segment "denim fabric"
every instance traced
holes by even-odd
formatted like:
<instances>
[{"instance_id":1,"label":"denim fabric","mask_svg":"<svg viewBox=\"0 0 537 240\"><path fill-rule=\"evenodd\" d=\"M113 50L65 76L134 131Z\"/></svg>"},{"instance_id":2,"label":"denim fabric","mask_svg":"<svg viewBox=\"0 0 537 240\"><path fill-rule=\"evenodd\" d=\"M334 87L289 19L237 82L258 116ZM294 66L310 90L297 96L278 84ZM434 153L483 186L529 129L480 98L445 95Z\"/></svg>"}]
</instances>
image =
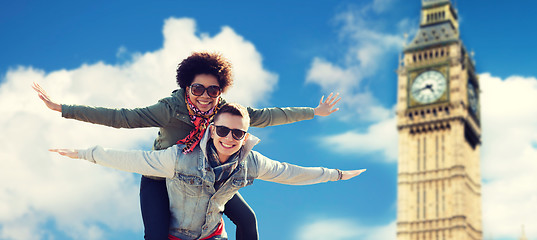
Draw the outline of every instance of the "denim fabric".
<instances>
[{"instance_id":1,"label":"denim fabric","mask_svg":"<svg viewBox=\"0 0 537 240\"><path fill-rule=\"evenodd\" d=\"M237 192L241 188L252 183L254 179L247 180L244 164L239 164L239 168L217 191L214 187L215 175L200 148L196 147L192 153L186 155L181 154L175 166L175 177L166 180L171 204L172 213L170 234L182 239L189 240L207 236L217 228L224 211L224 206Z\"/></svg>"}]
</instances>

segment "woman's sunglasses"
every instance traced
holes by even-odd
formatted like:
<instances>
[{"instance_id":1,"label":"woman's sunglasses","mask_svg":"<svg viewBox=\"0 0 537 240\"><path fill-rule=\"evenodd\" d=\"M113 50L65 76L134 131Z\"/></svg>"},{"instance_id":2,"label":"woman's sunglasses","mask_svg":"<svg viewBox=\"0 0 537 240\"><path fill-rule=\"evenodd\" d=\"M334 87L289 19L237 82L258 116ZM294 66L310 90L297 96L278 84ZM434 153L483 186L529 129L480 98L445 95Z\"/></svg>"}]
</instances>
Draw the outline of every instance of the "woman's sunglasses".
<instances>
[{"instance_id":1,"label":"woman's sunglasses","mask_svg":"<svg viewBox=\"0 0 537 240\"><path fill-rule=\"evenodd\" d=\"M245 131L238 129L231 129L227 127L223 126L215 126L217 135L220 137L226 137L229 133L231 130L232 136L235 140L242 140L244 137L246 133Z\"/></svg>"},{"instance_id":2,"label":"woman's sunglasses","mask_svg":"<svg viewBox=\"0 0 537 240\"><path fill-rule=\"evenodd\" d=\"M207 91L207 93L210 97L214 98L218 97L221 93L221 89L219 86L213 85L206 88L201 84L191 84L190 87L191 93L196 96L200 96L204 94L205 91Z\"/></svg>"}]
</instances>

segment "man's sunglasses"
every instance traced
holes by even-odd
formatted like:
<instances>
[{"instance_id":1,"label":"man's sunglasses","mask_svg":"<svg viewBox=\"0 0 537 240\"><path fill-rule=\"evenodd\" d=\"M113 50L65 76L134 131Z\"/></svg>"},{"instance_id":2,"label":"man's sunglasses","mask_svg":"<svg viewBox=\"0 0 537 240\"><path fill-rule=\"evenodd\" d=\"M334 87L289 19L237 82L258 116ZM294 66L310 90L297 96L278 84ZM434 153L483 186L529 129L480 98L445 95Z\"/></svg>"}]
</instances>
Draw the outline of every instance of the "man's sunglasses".
<instances>
[{"instance_id":1,"label":"man's sunglasses","mask_svg":"<svg viewBox=\"0 0 537 240\"><path fill-rule=\"evenodd\" d=\"M191 84L190 87L191 93L196 96L200 96L204 94L205 91L207 91L207 93L210 97L214 98L218 97L221 93L221 89L219 86L213 85L206 88L201 84Z\"/></svg>"},{"instance_id":2,"label":"man's sunglasses","mask_svg":"<svg viewBox=\"0 0 537 240\"><path fill-rule=\"evenodd\" d=\"M242 140L246 134L246 132L242 130L238 129L231 129L227 127L223 126L215 126L217 135L220 137L226 137L229 133L231 130L232 136L235 140Z\"/></svg>"}]
</instances>

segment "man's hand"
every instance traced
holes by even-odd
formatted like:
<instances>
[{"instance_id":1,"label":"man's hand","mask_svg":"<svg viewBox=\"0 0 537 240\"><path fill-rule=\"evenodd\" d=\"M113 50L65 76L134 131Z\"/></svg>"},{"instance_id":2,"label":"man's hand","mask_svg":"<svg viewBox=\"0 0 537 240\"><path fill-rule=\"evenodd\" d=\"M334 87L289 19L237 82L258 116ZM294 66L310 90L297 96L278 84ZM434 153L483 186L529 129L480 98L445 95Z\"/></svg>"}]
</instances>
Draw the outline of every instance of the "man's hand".
<instances>
[{"instance_id":1,"label":"man's hand","mask_svg":"<svg viewBox=\"0 0 537 240\"><path fill-rule=\"evenodd\" d=\"M49 149L50 152L56 152L63 156L66 156L74 159L78 159L78 150L74 149Z\"/></svg>"},{"instance_id":2,"label":"man's hand","mask_svg":"<svg viewBox=\"0 0 537 240\"><path fill-rule=\"evenodd\" d=\"M361 170L356 170L342 171L342 179L340 180L347 180L355 177L366 171L366 169L359 169Z\"/></svg>"},{"instance_id":3,"label":"man's hand","mask_svg":"<svg viewBox=\"0 0 537 240\"><path fill-rule=\"evenodd\" d=\"M49 109L56 111L61 112L62 110L61 104L58 104L52 101L43 88L38 84L34 82L32 86L33 89L37 92L39 97L46 105Z\"/></svg>"},{"instance_id":4,"label":"man's hand","mask_svg":"<svg viewBox=\"0 0 537 240\"><path fill-rule=\"evenodd\" d=\"M338 92L334 97L332 92L327 98L328 99L324 100L324 96L322 96L318 106L314 109L314 115L323 116L327 116L339 110L339 108L332 109L336 103L337 104L341 99L341 98L342 97L338 98L339 94Z\"/></svg>"}]
</instances>

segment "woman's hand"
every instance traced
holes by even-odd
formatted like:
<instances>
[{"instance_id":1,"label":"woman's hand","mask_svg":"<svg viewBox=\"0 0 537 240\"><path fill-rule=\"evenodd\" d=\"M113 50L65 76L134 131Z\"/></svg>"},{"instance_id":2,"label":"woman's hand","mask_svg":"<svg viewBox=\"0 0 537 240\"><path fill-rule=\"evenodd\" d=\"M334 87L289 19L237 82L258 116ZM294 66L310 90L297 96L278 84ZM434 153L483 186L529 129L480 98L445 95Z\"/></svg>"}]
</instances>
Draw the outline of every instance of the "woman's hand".
<instances>
[{"instance_id":1,"label":"woman's hand","mask_svg":"<svg viewBox=\"0 0 537 240\"><path fill-rule=\"evenodd\" d=\"M74 159L78 159L78 150L74 149L49 149L50 152L56 152L63 156L66 156Z\"/></svg>"},{"instance_id":2,"label":"woman's hand","mask_svg":"<svg viewBox=\"0 0 537 240\"><path fill-rule=\"evenodd\" d=\"M366 171L366 169L359 169L361 170L356 170L342 171L342 176L341 180L347 180L355 177Z\"/></svg>"},{"instance_id":3,"label":"woman's hand","mask_svg":"<svg viewBox=\"0 0 537 240\"><path fill-rule=\"evenodd\" d=\"M33 89L37 92L39 97L46 105L49 109L56 111L61 112L62 110L61 104L58 104L52 101L43 88L38 84L34 82L32 86Z\"/></svg>"},{"instance_id":4,"label":"woman's hand","mask_svg":"<svg viewBox=\"0 0 537 240\"><path fill-rule=\"evenodd\" d=\"M324 100L324 96L322 96L318 106L314 109L314 115L323 116L327 116L339 110L339 108L332 109L336 103L337 104L341 99L341 98L342 97L338 98L339 94L338 92L334 97L332 92L327 98L328 99Z\"/></svg>"}]
</instances>

